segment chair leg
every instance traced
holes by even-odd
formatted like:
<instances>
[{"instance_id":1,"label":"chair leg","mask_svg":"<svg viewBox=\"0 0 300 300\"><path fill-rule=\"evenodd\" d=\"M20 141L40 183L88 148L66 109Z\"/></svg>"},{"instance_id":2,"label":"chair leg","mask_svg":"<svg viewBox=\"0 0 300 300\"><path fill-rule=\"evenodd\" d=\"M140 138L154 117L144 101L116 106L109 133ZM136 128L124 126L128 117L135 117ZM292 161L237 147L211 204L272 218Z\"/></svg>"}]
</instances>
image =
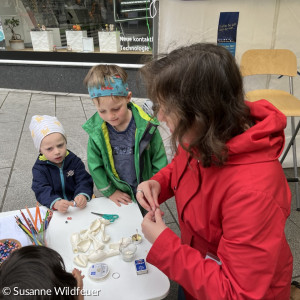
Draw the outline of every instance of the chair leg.
<instances>
[{"instance_id":1,"label":"chair leg","mask_svg":"<svg viewBox=\"0 0 300 300\"><path fill-rule=\"evenodd\" d=\"M299 211L300 211L300 204L299 189L298 182L299 184L298 171L297 163L296 146L296 139L292 146L293 150L293 154L294 168L294 178L290 178L292 179L289 181L293 181L295 185L296 205L296 210Z\"/></svg>"},{"instance_id":2,"label":"chair leg","mask_svg":"<svg viewBox=\"0 0 300 300\"><path fill-rule=\"evenodd\" d=\"M297 135L300 128L300 121L299 121L296 128L288 145L285 150L285 152L284 152L280 161L281 165L282 164L288 153ZM293 132L293 129L292 130Z\"/></svg>"},{"instance_id":3,"label":"chair leg","mask_svg":"<svg viewBox=\"0 0 300 300\"><path fill-rule=\"evenodd\" d=\"M294 171L294 177L297 181L295 183L296 204L296 207L297 211L300 211L300 205L299 190L298 181L299 183L298 172L297 160L296 143L296 135L295 135L293 143L293 153ZM295 129L295 122L294 117L291 117L292 132L293 134L296 132ZM298 126L300 122L299 120L298 124ZM299 128L299 126L296 127Z\"/></svg>"},{"instance_id":4,"label":"chair leg","mask_svg":"<svg viewBox=\"0 0 300 300\"><path fill-rule=\"evenodd\" d=\"M293 159L294 177L292 178L287 178L288 183L289 182L294 182L295 184L296 206L296 210L300 212L300 202L299 189L298 182L299 184L298 172L297 163L296 144L296 137L300 128L300 120L298 123L296 128L295 129L295 124L294 117L291 117L291 122L292 136L290 141L280 161L281 165L282 164L288 153L291 147L292 147L293 153Z\"/></svg>"}]
</instances>

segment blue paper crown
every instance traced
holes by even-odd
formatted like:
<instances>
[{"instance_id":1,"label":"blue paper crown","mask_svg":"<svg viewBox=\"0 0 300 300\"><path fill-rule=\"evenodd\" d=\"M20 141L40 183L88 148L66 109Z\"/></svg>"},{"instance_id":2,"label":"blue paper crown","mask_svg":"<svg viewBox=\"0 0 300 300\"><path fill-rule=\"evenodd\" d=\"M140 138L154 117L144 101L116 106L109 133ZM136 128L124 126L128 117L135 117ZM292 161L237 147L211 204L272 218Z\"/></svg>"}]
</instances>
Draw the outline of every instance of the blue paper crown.
<instances>
[{"instance_id":1,"label":"blue paper crown","mask_svg":"<svg viewBox=\"0 0 300 300\"><path fill-rule=\"evenodd\" d=\"M122 79L119 77L114 76L112 77L114 81L114 82L109 81L105 79L105 86L100 86L102 85L92 87L88 87L89 94L91 98L94 98L106 96L127 96L129 91L128 85L127 83L123 83Z\"/></svg>"}]
</instances>

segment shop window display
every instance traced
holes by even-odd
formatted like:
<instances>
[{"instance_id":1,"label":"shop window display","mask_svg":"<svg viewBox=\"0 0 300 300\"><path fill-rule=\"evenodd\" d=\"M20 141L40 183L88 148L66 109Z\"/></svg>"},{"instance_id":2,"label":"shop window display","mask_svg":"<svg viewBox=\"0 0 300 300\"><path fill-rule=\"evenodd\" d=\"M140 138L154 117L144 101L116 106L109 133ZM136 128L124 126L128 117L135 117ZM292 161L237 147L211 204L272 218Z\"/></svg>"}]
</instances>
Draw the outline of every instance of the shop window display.
<instances>
[{"instance_id":1,"label":"shop window display","mask_svg":"<svg viewBox=\"0 0 300 300\"><path fill-rule=\"evenodd\" d=\"M151 53L153 45L153 35L152 31L153 17L151 5L154 0L141 0L137 1L129 0L0 0L0 19L2 23L5 39L5 47L7 51L12 51L9 42L9 28L6 28L4 24L5 19L14 17L20 21L20 25L16 28L16 33L22 36L24 41L25 49L17 51L37 51L80 52L94 52L131 54L132 53L143 53L147 54ZM94 47L85 48L86 38L92 38ZM70 35L72 38L72 44L70 41Z\"/></svg>"}]
</instances>

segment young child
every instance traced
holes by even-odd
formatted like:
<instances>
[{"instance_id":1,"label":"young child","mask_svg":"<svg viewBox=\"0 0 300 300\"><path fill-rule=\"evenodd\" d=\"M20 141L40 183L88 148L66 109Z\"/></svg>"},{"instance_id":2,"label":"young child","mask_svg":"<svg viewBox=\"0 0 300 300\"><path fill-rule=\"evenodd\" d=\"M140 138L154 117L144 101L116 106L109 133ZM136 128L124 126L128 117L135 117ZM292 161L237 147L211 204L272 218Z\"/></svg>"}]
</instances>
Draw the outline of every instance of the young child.
<instances>
[{"instance_id":1,"label":"young child","mask_svg":"<svg viewBox=\"0 0 300 300\"><path fill-rule=\"evenodd\" d=\"M159 125L158 121L147 114L138 106L130 101L132 94L128 89L127 78L127 73L121 68L115 65L96 65L88 73L84 81L88 88L90 96L98 111L82 126L89 135L88 150L87 150L89 170L97 187L102 194L112 200L116 205L127 204L135 200L136 188L139 183L148 179L156 173L167 164L167 160L163 143L157 127Z\"/></svg>"},{"instance_id":2,"label":"young child","mask_svg":"<svg viewBox=\"0 0 300 300\"><path fill-rule=\"evenodd\" d=\"M33 179L32 184L32 188L35 193L37 200L43 205L51 209L57 210L61 212L66 212L69 206L76 206L80 208L84 208L93 195L93 181L90 175L86 170L84 165L80 158L67 149L67 142L65 132L63 127L56 117L45 115L36 115L32 117L29 128L36 148L40 153L32 169Z\"/></svg>"},{"instance_id":3,"label":"young child","mask_svg":"<svg viewBox=\"0 0 300 300\"><path fill-rule=\"evenodd\" d=\"M142 229L144 236L153 244L147 256L147 261L158 268L183 288L184 294L179 293L179 299L265 299L289 300L293 261L292 255L285 235L285 223L290 213L291 193L281 165L278 159L284 148L284 129L286 125L286 117L266 100L248 102L244 100L243 81L236 60L226 48L212 44L199 43L174 50L166 56L145 65L141 70L146 82L150 98L154 103L158 119L165 122L172 133L173 146L178 146L176 155L170 164L161 170L148 181L143 182L137 187L144 192L137 193L137 199L145 209L151 211L143 218ZM175 195L181 235L181 239L163 222L159 205Z\"/></svg>"},{"instance_id":4,"label":"young child","mask_svg":"<svg viewBox=\"0 0 300 300\"><path fill-rule=\"evenodd\" d=\"M0 292L0 299L16 299L20 297L20 299L74 299L81 300L84 298L81 292L83 285L83 276L79 270L75 268L71 274L67 272L61 255L53 249L42 246L25 246L13 252L3 263L0 268L0 286L3 288ZM69 288L70 292L63 294L64 288ZM4 293L10 291L10 294ZM28 295L25 294L27 290Z\"/></svg>"}]
</instances>

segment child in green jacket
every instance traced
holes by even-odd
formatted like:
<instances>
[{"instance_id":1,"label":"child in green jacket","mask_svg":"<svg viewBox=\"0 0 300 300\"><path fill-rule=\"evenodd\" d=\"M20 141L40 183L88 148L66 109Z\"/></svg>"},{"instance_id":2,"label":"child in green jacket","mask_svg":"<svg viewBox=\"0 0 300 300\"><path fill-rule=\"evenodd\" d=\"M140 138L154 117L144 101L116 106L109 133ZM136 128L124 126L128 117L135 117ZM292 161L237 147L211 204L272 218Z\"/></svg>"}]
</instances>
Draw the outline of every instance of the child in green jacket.
<instances>
[{"instance_id":1,"label":"child in green jacket","mask_svg":"<svg viewBox=\"0 0 300 300\"><path fill-rule=\"evenodd\" d=\"M82 126L89 135L87 154L89 170L95 184L101 193L113 201L116 205L121 206L121 203L126 205L131 202L136 201L135 197L137 185L141 182L149 179L162 168L167 165L167 159L163 143L157 127L159 125L158 121L147 114L138 106L130 101L132 94L128 89L127 78L127 74L125 70L115 65L97 65L90 69L84 81L89 91L90 96L98 111Z\"/></svg>"}]
</instances>

